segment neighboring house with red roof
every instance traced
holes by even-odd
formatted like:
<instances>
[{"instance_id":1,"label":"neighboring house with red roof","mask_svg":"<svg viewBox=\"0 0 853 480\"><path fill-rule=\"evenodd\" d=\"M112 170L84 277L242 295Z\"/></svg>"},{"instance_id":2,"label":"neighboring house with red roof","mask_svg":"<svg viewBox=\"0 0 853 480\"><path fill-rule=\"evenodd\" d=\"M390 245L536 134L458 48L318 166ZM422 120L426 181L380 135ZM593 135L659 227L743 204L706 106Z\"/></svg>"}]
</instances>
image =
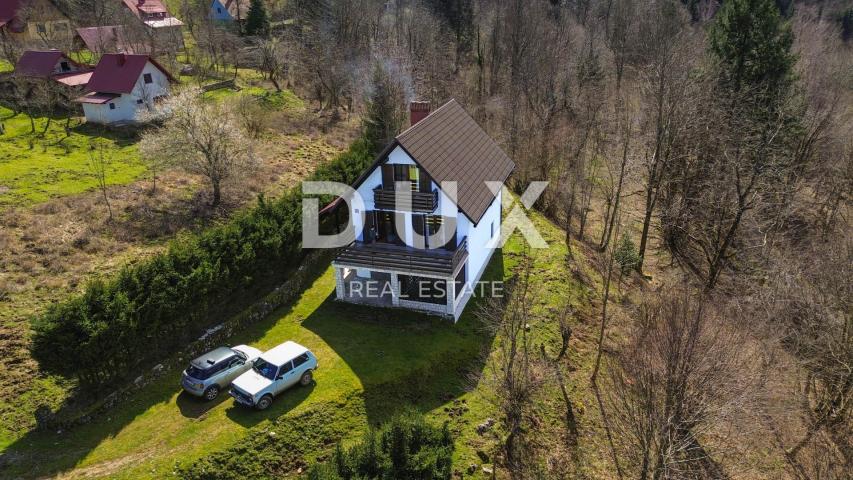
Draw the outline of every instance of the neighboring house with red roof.
<instances>
[{"instance_id":1,"label":"neighboring house with red roof","mask_svg":"<svg viewBox=\"0 0 853 480\"><path fill-rule=\"evenodd\" d=\"M55 81L69 87L82 87L87 84L92 73L91 67L74 61L61 51L55 50L40 51L28 50L23 53L16 64L14 72L15 76Z\"/></svg>"},{"instance_id":2,"label":"neighboring house with red roof","mask_svg":"<svg viewBox=\"0 0 853 480\"><path fill-rule=\"evenodd\" d=\"M37 42L48 43L70 39L72 34L71 21L56 5L49 0L0 0L0 33L17 40L29 43Z\"/></svg>"},{"instance_id":3,"label":"neighboring house with red roof","mask_svg":"<svg viewBox=\"0 0 853 480\"><path fill-rule=\"evenodd\" d=\"M241 21L245 20L249 9L249 0L213 0L211 7L211 18L216 21L226 22Z\"/></svg>"},{"instance_id":4,"label":"neighboring house with red roof","mask_svg":"<svg viewBox=\"0 0 853 480\"><path fill-rule=\"evenodd\" d=\"M172 15L161 0L121 0L128 10L144 24L155 31L157 41L164 46L170 46L177 49L184 48L182 28L183 23Z\"/></svg>"},{"instance_id":5,"label":"neighboring house with red roof","mask_svg":"<svg viewBox=\"0 0 853 480\"><path fill-rule=\"evenodd\" d=\"M102 56L87 85L86 94L76 99L83 107L84 113L88 122L104 124L110 124L139 121L141 112L151 108L157 100L169 95L171 82L177 82L169 72L148 55L128 54L107 54Z\"/></svg>"}]
</instances>

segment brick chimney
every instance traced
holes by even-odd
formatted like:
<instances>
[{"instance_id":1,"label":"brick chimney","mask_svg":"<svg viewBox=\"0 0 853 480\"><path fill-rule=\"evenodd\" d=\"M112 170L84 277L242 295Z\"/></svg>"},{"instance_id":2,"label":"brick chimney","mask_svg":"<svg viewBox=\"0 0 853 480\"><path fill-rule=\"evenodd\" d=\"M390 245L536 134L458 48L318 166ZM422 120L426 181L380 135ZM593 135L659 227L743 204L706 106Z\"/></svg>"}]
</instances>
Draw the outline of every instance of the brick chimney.
<instances>
[{"instance_id":1,"label":"brick chimney","mask_svg":"<svg viewBox=\"0 0 853 480\"><path fill-rule=\"evenodd\" d=\"M126 57L124 53L121 53L117 54L117 62L119 66L123 66L126 62Z\"/></svg>"},{"instance_id":2,"label":"brick chimney","mask_svg":"<svg viewBox=\"0 0 853 480\"><path fill-rule=\"evenodd\" d=\"M410 123L413 127L417 123L422 120L429 115L431 108L430 102L426 101L412 101L410 104Z\"/></svg>"}]
</instances>

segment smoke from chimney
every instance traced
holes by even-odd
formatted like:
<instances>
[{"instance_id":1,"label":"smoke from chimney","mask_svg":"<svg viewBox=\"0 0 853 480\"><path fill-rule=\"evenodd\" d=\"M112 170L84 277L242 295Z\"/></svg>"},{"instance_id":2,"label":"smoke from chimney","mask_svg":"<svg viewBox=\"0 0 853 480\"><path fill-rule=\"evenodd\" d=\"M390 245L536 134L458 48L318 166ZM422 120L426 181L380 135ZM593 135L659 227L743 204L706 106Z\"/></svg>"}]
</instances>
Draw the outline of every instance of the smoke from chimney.
<instances>
[{"instance_id":1,"label":"smoke from chimney","mask_svg":"<svg viewBox=\"0 0 853 480\"><path fill-rule=\"evenodd\" d=\"M429 115L431 108L430 102L426 101L410 101L410 123L412 127L417 123L422 120Z\"/></svg>"}]
</instances>

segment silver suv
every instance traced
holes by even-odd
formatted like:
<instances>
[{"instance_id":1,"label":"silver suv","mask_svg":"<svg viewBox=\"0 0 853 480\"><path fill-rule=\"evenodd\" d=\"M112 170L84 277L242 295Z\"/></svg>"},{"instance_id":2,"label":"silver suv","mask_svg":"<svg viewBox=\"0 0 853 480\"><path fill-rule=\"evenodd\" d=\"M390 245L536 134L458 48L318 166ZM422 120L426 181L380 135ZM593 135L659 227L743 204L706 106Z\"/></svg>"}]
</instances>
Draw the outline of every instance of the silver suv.
<instances>
[{"instance_id":1,"label":"silver suv","mask_svg":"<svg viewBox=\"0 0 853 480\"><path fill-rule=\"evenodd\" d=\"M244 345L232 347L220 347L194 359L183 373L182 378L182 386L184 390L193 395L198 396L210 401L216 398L222 390L228 387L234 379L251 368L262 352L258 349Z\"/></svg>"},{"instance_id":2,"label":"silver suv","mask_svg":"<svg viewBox=\"0 0 853 480\"><path fill-rule=\"evenodd\" d=\"M230 393L238 403L264 410L270 406L274 397L292 386L299 384L305 386L312 382L313 372L318 366L317 358L304 346L288 341L262 354L253 365L252 369L241 375L233 382Z\"/></svg>"}]
</instances>

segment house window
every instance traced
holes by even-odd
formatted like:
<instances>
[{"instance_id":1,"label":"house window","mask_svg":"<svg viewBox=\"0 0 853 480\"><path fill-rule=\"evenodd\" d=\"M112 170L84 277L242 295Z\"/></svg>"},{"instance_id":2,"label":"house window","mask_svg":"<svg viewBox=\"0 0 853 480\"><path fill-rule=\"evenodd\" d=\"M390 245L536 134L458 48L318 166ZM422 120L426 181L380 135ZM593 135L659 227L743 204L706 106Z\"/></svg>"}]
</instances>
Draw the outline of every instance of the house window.
<instances>
[{"instance_id":1,"label":"house window","mask_svg":"<svg viewBox=\"0 0 853 480\"><path fill-rule=\"evenodd\" d=\"M447 293L447 281L437 279L406 275L399 275L401 294L406 300L436 304L442 304L446 303Z\"/></svg>"},{"instance_id":2,"label":"house window","mask_svg":"<svg viewBox=\"0 0 853 480\"><path fill-rule=\"evenodd\" d=\"M36 26L37 32L40 33L46 33L46 29L45 25L41 23L37 23Z\"/></svg>"},{"instance_id":3,"label":"house window","mask_svg":"<svg viewBox=\"0 0 853 480\"><path fill-rule=\"evenodd\" d=\"M220 7L216 7L218 8L216 9L218 14L221 14L222 12Z\"/></svg>"},{"instance_id":4,"label":"house window","mask_svg":"<svg viewBox=\"0 0 853 480\"><path fill-rule=\"evenodd\" d=\"M145 84L149 84L153 83L152 75L150 73L147 73L143 74L143 80Z\"/></svg>"},{"instance_id":5,"label":"house window","mask_svg":"<svg viewBox=\"0 0 853 480\"><path fill-rule=\"evenodd\" d=\"M68 62L64 61L60 63L60 67L61 71L66 72L70 71L70 67Z\"/></svg>"},{"instance_id":6,"label":"house window","mask_svg":"<svg viewBox=\"0 0 853 480\"><path fill-rule=\"evenodd\" d=\"M114 110L115 108L115 104L113 103L109 103L109 108L110 110Z\"/></svg>"},{"instance_id":7,"label":"house window","mask_svg":"<svg viewBox=\"0 0 853 480\"><path fill-rule=\"evenodd\" d=\"M495 225L493 221L490 225L490 238L492 238L494 237L495 229L494 230Z\"/></svg>"},{"instance_id":8,"label":"house window","mask_svg":"<svg viewBox=\"0 0 853 480\"><path fill-rule=\"evenodd\" d=\"M139 104L143 104L143 100L141 99L137 99L136 103Z\"/></svg>"}]
</instances>

